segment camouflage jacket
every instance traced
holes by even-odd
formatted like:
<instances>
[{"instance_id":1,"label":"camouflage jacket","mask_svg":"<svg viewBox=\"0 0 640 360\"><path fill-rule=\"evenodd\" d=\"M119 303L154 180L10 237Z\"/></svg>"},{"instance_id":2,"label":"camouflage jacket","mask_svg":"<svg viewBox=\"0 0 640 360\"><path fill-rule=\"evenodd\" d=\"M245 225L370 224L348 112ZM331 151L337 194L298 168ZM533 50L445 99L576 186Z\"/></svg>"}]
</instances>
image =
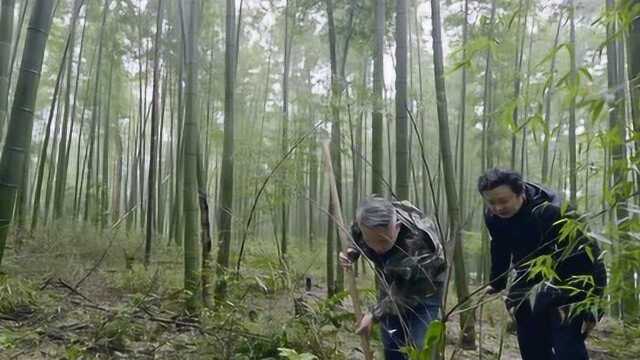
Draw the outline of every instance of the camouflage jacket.
<instances>
[{"instance_id":1,"label":"camouflage jacket","mask_svg":"<svg viewBox=\"0 0 640 360\"><path fill-rule=\"evenodd\" d=\"M354 222L351 227L351 234L354 243L352 247L356 251L352 260L356 260L362 253L374 264L379 280L379 291L378 302L371 309L374 319L378 320L385 315L400 315L423 301L429 296L440 292L445 280L446 262L443 248L435 225L430 219L426 218L420 210L407 201L393 203L399 220L401 224L401 228L393 248L381 255L377 253L367 246L358 225Z\"/></svg>"}]
</instances>

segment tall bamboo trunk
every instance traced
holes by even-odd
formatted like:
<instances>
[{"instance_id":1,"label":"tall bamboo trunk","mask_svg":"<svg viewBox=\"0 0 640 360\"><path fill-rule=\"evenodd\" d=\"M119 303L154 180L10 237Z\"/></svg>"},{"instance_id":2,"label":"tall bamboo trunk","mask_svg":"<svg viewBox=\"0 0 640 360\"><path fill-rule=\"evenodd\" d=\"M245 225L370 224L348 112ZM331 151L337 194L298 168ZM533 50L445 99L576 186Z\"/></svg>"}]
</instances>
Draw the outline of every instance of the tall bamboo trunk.
<instances>
[{"instance_id":1,"label":"tall bamboo trunk","mask_svg":"<svg viewBox=\"0 0 640 360\"><path fill-rule=\"evenodd\" d=\"M111 200L112 206L111 219L112 223L116 223L120 219L122 206L121 205L122 184L124 168L123 170L124 163L123 158L123 147L122 138L119 127L117 127L115 133L116 162L114 165L114 183L112 187L112 196Z\"/></svg>"},{"instance_id":2,"label":"tall bamboo trunk","mask_svg":"<svg viewBox=\"0 0 640 360\"><path fill-rule=\"evenodd\" d=\"M636 16L630 23L627 35L627 65L630 93L631 115L634 133L640 132L640 17ZM635 156L635 161L640 157L640 139L634 140ZM640 188L640 174L636 173L635 180L635 186L637 192ZM640 0L630 0L629 3L634 9L640 6Z\"/></svg>"},{"instance_id":3,"label":"tall bamboo trunk","mask_svg":"<svg viewBox=\"0 0 640 360\"><path fill-rule=\"evenodd\" d=\"M89 220L89 215L91 212L91 207L95 201L94 200L94 186L93 172L95 148L95 140L97 136L97 129L99 118L98 119L99 96L102 56L104 44L104 36L106 25L106 20L109 8L109 0L105 0L103 8L102 22L99 36L98 49L96 68L96 75L93 94L93 107L91 119L91 128L89 136L89 150L87 170L87 177L85 205L83 220L85 221Z\"/></svg>"},{"instance_id":4,"label":"tall bamboo trunk","mask_svg":"<svg viewBox=\"0 0 640 360\"><path fill-rule=\"evenodd\" d=\"M71 143L72 136L75 117L71 113L71 105L70 100L73 89L71 83L73 71L73 52L75 41L76 24L79 17L80 8L83 3L79 0L75 0L73 6L69 37L69 44L71 51L71 56L68 57L67 64L67 73L65 90L64 109L63 121L61 139L58 154L54 194L54 219L61 217L63 213L64 199L69 151L69 147ZM75 96L77 96L77 85L80 77L79 72L83 49L84 41L84 31L85 27L83 25L82 36L78 59L78 70L75 81L76 87L76 91ZM71 120L70 128L68 125L70 116Z\"/></svg>"},{"instance_id":5,"label":"tall bamboo trunk","mask_svg":"<svg viewBox=\"0 0 640 360\"><path fill-rule=\"evenodd\" d=\"M288 101L289 87L288 89L289 79L292 36L289 29L289 10L290 12L289 0L286 0L284 12L285 22L284 49L282 88L283 97L282 100L282 124L281 153L283 157L288 152L288 134L289 118ZM280 191L281 211L281 229L280 243L281 261L286 262L288 243L288 230L289 226L288 201L286 191L287 172L286 169L283 173Z\"/></svg>"},{"instance_id":6,"label":"tall bamboo trunk","mask_svg":"<svg viewBox=\"0 0 640 360\"><path fill-rule=\"evenodd\" d=\"M16 194L23 179L24 169L27 162L26 157L30 147L36 99L46 44L52 19L52 12L55 1L51 0L37 0L33 8L26 40L10 118L8 125L7 135L0 160L0 265L3 257L9 226L13 217L13 212L16 199ZM23 171L14 170L19 169Z\"/></svg>"},{"instance_id":7,"label":"tall bamboo trunk","mask_svg":"<svg viewBox=\"0 0 640 360\"><path fill-rule=\"evenodd\" d=\"M627 200L621 192L615 190L627 182L627 158L625 141L626 133L624 101L624 81L621 75L619 59L620 55L618 41L615 37L616 31L616 22L607 25L607 60L608 90L613 96L609 102L609 131L616 135L616 141L609 141L608 145L611 156L611 172L613 176L613 185L608 189L612 189L616 200L615 213L615 220L621 230L615 249L615 262L622 273L621 277L625 285L621 300L622 318L624 322L635 323L638 319L638 302L634 277L635 267L628 257L631 250L629 246L635 247L632 240L624 235L624 231L629 225L627 205ZM613 12L614 6L614 0L606 0L606 9Z\"/></svg>"},{"instance_id":8,"label":"tall bamboo trunk","mask_svg":"<svg viewBox=\"0 0 640 360\"><path fill-rule=\"evenodd\" d=\"M578 81L577 76L576 52L575 15L575 7L574 0L570 0L569 7L570 31L570 75L569 88L570 94L569 117L569 131L568 135L569 147L569 160L570 202L573 207L577 207L577 174L576 151L576 101Z\"/></svg>"},{"instance_id":9,"label":"tall bamboo trunk","mask_svg":"<svg viewBox=\"0 0 640 360\"><path fill-rule=\"evenodd\" d=\"M441 32L440 7L439 0L431 1L434 68L435 87L436 91L438 123L440 150L447 202L448 228L450 238L448 247L453 249L456 291L459 300L466 299L469 295L462 244L462 233L459 204L455 187L456 184L450 142L446 91L444 77L444 67ZM475 348L475 333L474 329L475 315L471 310L462 313L460 319L462 332L461 341L464 347ZM449 258L452 253L449 248Z\"/></svg>"},{"instance_id":10,"label":"tall bamboo trunk","mask_svg":"<svg viewBox=\"0 0 640 360\"><path fill-rule=\"evenodd\" d=\"M556 57L556 52L555 50L558 46L560 29L562 25L562 20L563 18L562 13L560 13L556 30L553 47L553 54L551 60L548 85L544 88L544 105L545 109L544 120L544 132L542 162L542 183L546 183L548 179L549 167L549 150L550 138L552 134L551 129L551 102L553 94L553 89L555 73Z\"/></svg>"},{"instance_id":11,"label":"tall bamboo trunk","mask_svg":"<svg viewBox=\"0 0 640 360\"><path fill-rule=\"evenodd\" d=\"M22 7L20 11L20 17L17 26L14 28L17 32L15 39L13 43L13 47L11 53L11 61L9 67L8 84L7 82L9 101L11 98L12 89L15 90L13 87L13 81L12 83L13 76L16 72L15 66L16 60L18 56L18 47L21 42L22 35L24 27L23 25L27 15L27 10L29 7L29 0L25 0L22 4ZM0 143L5 139L0 138ZM11 114L7 114L8 117Z\"/></svg>"},{"instance_id":12,"label":"tall bamboo trunk","mask_svg":"<svg viewBox=\"0 0 640 360\"><path fill-rule=\"evenodd\" d=\"M219 217L218 228L218 248L217 263L218 283L216 287L216 298L223 299L226 295L226 283L223 278L229 266L232 226L231 228L233 197L233 178L234 166L233 162L234 142L234 116L235 52L235 4L235 0L226 0L225 58L225 93L224 116L224 133L222 163L220 178L221 184L220 208L218 212Z\"/></svg>"},{"instance_id":13,"label":"tall bamboo trunk","mask_svg":"<svg viewBox=\"0 0 640 360\"><path fill-rule=\"evenodd\" d=\"M372 129L372 138L371 143L372 149L371 184L371 192L379 195L383 195L383 172L384 159L383 150L383 136L384 132L383 115L384 102L383 101L383 83L384 79L383 75L384 71L383 64L385 20L385 0L375 0L375 7L374 52L373 57L374 61L373 72L373 96Z\"/></svg>"},{"instance_id":14,"label":"tall bamboo trunk","mask_svg":"<svg viewBox=\"0 0 640 360\"><path fill-rule=\"evenodd\" d=\"M58 96L63 79L64 73L64 64L67 57L69 47L67 42L63 55L56 79L52 101L50 107L47 124L39 158L35 183L34 200L32 211L31 231L33 232L37 226L38 223L41 197L45 167L47 163L47 152L50 140L51 129L54 119L55 111L58 104Z\"/></svg>"},{"instance_id":15,"label":"tall bamboo trunk","mask_svg":"<svg viewBox=\"0 0 640 360\"><path fill-rule=\"evenodd\" d=\"M462 69L461 78L461 87L460 114L459 135L460 133L459 141L460 145L459 150L459 179L459 207L461 211L461 221L463 228L466 221L466 217L464 213L465 209L465 193L464 189L465 181L465 135L466 113L467 74L467 68L465 65ZM463 49L462 58L467 59L467 53L466 49L468 38L468 4L469 0L465 0L464 5L463 34Z\"/></svg>"},{"instance_id":16,"label":"tall bamboo trunk","mask_svg":"<svg viewBox=\"0 0 640 360\"><path fill-rule=\"evenodd\" d=\"M160 48L162 16L162 0L159 0L156 18L156 29L154 45L153 86L152 94L150 156L148 172L148 191L146 229L145 248L145 256L144 260L145 266L148 266L150 261L152 244L155 240L156 236L156 202L158 194L158 190L156 182L156 172L158 165L158 156L157 151L158 145L159 99L159 87L160 77L159 64L160 58L159 56Z\"/></svg>"},{"instance_id":17,"label":"tall bamboo trunk","mask_svg":"<svg viewBox=\"0 0 640 360\"><path fill-rule=\"evenodd\" d=\"M185 62L187 78L185 96L185 118L184 137L185 141L184 168L184 207L185 227L184 250L184 288L191 294L187 299L187 310L192 313L198 311L202 301L201 274L200 217L200 209L198 197L198 181L197 172L199 159L198 154L199 149L198 142L199 134L196 114L197 108L197 42L198 0L190 0L188 10L189 18L185 42Z\"/></svg>"},{"instance_id":18,"label":"tall bamboo trunk","mask_svg":"<svg viewBox=\"0 0 640 360\"><path fill-rule=\"evenodd\" d=\"M396 122L396 152L396 196L401 200L409 199L409 183L408 179L409 173L408 160L409 162L408 147L407 104L407 39L408 7L407 0L396 0L396 49L396 72L395 87L396 91L395 98Z\"/></svg>"},{"instance_id":19,"label":"tall bamboo trunk","mask_svg":"<svg viewBox=\"0 0 640 360\"><path fill-rule=\"evenodd\" d=\"M339 74L343 72L338 68L337 55L337 43L333 12L334 12L333 0L326 0L326 4L328 21L331 74L331 111L332 117L331 140L331 152L333 167L337 185L338 203L342 204L342 160L340 148L341 140L340 106L342 87L339 80ZM336 268L337 264L335 260L337 248L333 242L338 239L333 236L334 229L332 220L328 222L327 249L327 279L329 295L333 295L336 291L340 291L343 287L340 269L337 269L337 279L332 279L335 270L329 271L329 267ZM330 218L334 215L333 212L334 205L330 205ZM330 204L336 200L330 197ZM342 55L346 58L346 48Z\"/></svg>"},{"instance_id":20,"label":"tall bamboo trunk","mask_svg":"<svg viewBox=\"0 0 640 360\"><path fill-rule=\"evenodd\" d=\"M490 134L490 127L492 107L492 59L491 48L489 47L486 54L483 92L482 134L481 147L481 167L480 172L483 173L487 170L491 161L491 143L489 142ZM482 226L481 235L481 249L479 257L481 261L478 261L479 267L477 271L480 282L484 282L488 278L489 268L489 237L486 227ZM492 3L489 30L489 38L493 37L493 30L495 24L496 6L496 0L493 0Z\"/></svg>"},{"instance_id":21,"label":"tall bamboo trunk","mask_svg":"<svg viewBox=\"0 0 640 360\"><path fill-rule=\"evenodd\" d=\"M529 1L527 0L524 5L524 12L522 8L523 4L523 0L520 0L518 8L519 13L518 18L519 27L517 30L518 34L517 38L518 42L516 49L514 65L514 102L515 100L514 108L512 112L512 121L513 125L511 143L511 169L515 169L516 165L517 143L517 132L519 120L519 108L521 88L522 78L522 66L524 55L524 50L526 35L528 11L529 9ZM523 16L525 20L521 20ZM521 22L523 26L519 26Z\"/></svg>"},{"instance_id":22,"label":"tall bamboo trunk","mask_svg":"<svg viewBox=\"0 0 640 360\"><path fill-rule=\"evenodd\" d=\"M15 0L2 0L0 11L0 144L3 141L5 124L8 117L9 81L11 49L11 45L13 33L13 24Z\"/></svg>"},{"instance_id":23,"label":"tall bamboo trunk","mask_svg":"<svg viewBox=\"0 0 640 360\"><path fill-rule=\"evenodd\" d=\"M104 136L102 160L102 175L101 179L102 183L100 189L100 225L101 229L105 229L110 226L110 222L111 218L110 214L111 208L109 193L109 165L110 159L109 154L110 150L111 114L111 105L112 91L113 75L114 59L110 59L110 64L109 79L107 89L107 97L106 112L103 123L103 132Z\"/></svg>"}]
</instances>

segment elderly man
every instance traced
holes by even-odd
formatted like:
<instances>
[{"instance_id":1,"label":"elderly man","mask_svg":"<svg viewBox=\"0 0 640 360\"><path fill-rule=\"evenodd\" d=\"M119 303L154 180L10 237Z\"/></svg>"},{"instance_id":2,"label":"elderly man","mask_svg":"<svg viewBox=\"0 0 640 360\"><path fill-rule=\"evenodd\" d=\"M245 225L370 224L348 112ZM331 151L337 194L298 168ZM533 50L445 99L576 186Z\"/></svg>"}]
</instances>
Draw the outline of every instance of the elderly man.
<instances>
[{"instance_id":1,"label":"elderly man","mask_svg":"<svg viewBox=\"0 0 640 360\"><path fill-rule=\"evenodd\" d=\"M401 349L406 346L421 347L429 323L434 319L438 318L441 305L446 266L443 248L439 240L435 226L421 211L407 201L399 202L392 202L383 198L372 196L363 201L356 212L356 218L350 229L354 244L344 253L340 252L340 260L343 266L351 266L362 253L374 264L380 287L378 302L363 316L358 325L356 333L370 333L373 323L381 322L385 359L390 360L406 358Z\"/></svg>"}]
</instances>

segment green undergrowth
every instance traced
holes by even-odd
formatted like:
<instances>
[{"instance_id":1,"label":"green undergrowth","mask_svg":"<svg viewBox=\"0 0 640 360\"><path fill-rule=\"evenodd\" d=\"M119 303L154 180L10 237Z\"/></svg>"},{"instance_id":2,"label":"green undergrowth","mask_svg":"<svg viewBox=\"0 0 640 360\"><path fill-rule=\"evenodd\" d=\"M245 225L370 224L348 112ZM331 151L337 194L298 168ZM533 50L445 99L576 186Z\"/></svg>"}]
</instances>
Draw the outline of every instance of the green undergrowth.
<instances>
[{"instance_id":1,"label":"green undergrowth","mask_svg":"<svg viewBox=\"0 0 640 360\"><path fill-rule=\"evenodd\" d=\"M324 257L304 250L303 244L292 244L289 256L284 266L271 243L255 240L248 243L239 274L232 270L225 278L229 291L226 299L202 310L196 318L184 313L183 269L181 249L161 238L153 245L152 261L146 268L143 263L143 238L141 234L127 234L122 231L97 231L90 227L61 223L23 237L19 246L11 239L0 279L0 360L6 355L30 358L89 359L116 358L258 359L346 359L357 345L357 339L352 333L354 320L351 311L343 303L347 294L341 293L326 301L323 286ZM305 296L303 288L306 277L313 280L313 290ZM212 289L216 278L211 278Z\"/></svg>"},{"instance_id":2,"label":"green undergrowth","mask_svg":"<svg viewBox=\"0 0 640 360\"><path fill-rule=\"evenodd\" d=\"M182 250L161 237L153 245L152 261L146 268L143 262L144 236L121 231L101 232L86 226L63 224L35 232L32 237L23 236L23 243L19 249L11 239L0 277L0 358L113 359L125 358L148 359L344 359L359 358L359 340L353 333L354 320L348 295L344 291L331 298L326 298L324 249L309 250L305 242L292 239L286 264L281 261L273 241L254 239L248 242L238 275L235 270L236 253L232 253L232 268L225 277L228 290L227 298L201 310L198 317L185 315L184 306L187 295L183 290ZM640 351L631 339L640 335L637 328L627 327L623 332L618 323L605 323L596 330L589 345L606 355L592 358L626 359ZM486 349L498 347L501 330L509 322L502 302L497 299L484 305L482 339ZM375 301L371 271L360 277L358 282L365 305ZM456 346L457 315L447 325L447 350ZM518 356L514 334L506 334L504 355ZM379 332L374 332L372 346L380 352ZM477 352L460 353L460 359L477 358ZM451 287L448 308L455 304L455 290ZM312 282L311 292L304 292L306 278ZM217 278L211 277L210 283L213 290Z\"/></svg>"}]
</instances>

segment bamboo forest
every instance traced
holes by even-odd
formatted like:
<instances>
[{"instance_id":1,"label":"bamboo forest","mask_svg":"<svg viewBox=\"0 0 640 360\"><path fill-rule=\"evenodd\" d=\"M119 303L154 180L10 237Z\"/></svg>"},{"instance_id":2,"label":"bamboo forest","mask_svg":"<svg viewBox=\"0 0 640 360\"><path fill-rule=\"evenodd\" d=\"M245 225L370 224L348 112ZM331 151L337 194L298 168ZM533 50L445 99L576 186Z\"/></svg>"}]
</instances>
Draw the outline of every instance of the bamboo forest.
<instances>
[{"instance_id":1,"label":"bamboo forest","mask_svg":"<svg viewBox=\"0 0 640 360\"><path fill-rule=\"evenodd\" d=\"M640 359L640 142L640 0L0 0L0 359L427 359L559 359Z\"/></svg>"}]
</instances>

